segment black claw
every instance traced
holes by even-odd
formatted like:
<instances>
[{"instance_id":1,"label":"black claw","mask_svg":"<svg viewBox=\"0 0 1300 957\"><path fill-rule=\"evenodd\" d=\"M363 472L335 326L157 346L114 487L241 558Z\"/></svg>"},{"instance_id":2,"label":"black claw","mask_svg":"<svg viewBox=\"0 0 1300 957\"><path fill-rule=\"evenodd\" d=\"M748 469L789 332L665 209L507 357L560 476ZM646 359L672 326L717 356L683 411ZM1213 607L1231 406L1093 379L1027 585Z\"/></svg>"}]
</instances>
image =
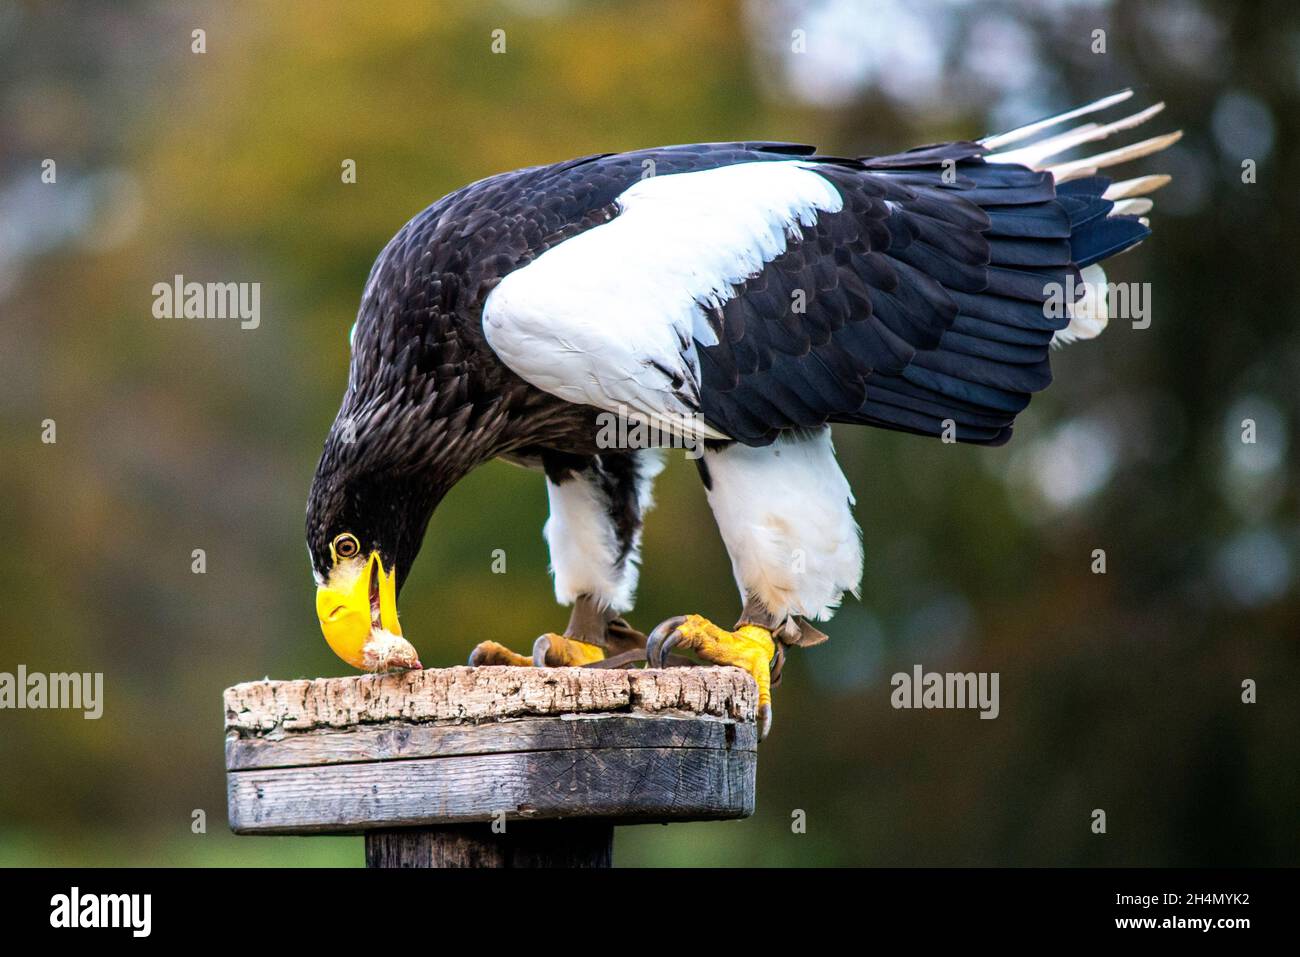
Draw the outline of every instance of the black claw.
<instances>
[{"instance_id":1,"label":"black claw","mask_svg":"<svg viewBox=\"0 0 1300 957\"><path fill-rule=\"evenodd\" d=\"M685 622L687 616L679 614L660 623L648 636L646 646L646 658L649 668L665 668L665 660L669 652L676 646L680 639L679 627Z\"/></svg>"},{"instance_id":2,"label":"black claw","mask_svg":"<svg viewBox=\"0 0 1300 957\"><path fill-rule=\"evenodd\" d=\"M770 667L771 683L771 687L775 688L780 685L785 659L784 645L779 641L776 642L776 652L772 663Z\"/></svg>"}]
</instances>

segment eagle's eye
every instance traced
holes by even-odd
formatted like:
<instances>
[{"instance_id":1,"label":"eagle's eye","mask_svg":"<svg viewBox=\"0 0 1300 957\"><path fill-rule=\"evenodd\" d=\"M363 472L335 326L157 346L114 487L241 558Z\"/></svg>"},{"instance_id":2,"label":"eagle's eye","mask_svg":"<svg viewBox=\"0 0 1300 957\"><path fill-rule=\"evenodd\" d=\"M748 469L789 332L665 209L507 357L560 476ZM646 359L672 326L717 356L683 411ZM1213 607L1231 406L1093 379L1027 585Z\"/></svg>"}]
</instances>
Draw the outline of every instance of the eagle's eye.
<instances>
[{"instance_id":1,"label":"eagle's eye","mask_svg":"<svg viewBox=\"0 0 1300 957\"><path fill-rule=\"evenodd\" d=\"M360 551L360 545L358 540L352 533L342 533L333 540L332 547L336 559L349 559L358 555Z\"/></svg>"}]
</instances>

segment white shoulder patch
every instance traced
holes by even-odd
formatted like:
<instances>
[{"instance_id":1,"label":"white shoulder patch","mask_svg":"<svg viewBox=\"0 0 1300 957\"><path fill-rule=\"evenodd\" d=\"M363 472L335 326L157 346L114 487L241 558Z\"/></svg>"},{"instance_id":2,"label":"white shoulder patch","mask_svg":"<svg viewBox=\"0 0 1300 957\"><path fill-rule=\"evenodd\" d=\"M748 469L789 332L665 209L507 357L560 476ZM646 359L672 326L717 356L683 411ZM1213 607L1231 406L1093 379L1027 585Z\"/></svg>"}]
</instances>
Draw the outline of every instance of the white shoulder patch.
<instances>
[{"instance_id":1,"label":"white shoulder patch","mask_svg":"<svg viewBox=\"0 0 1300 957\"><path fill-rule=\"evenodd\" d=\"M717 342L700 304L718 306L734 295L734 287L785 251L799 227L815 224L818 214L842 210L844 200L832 183L804 161L758 161L696 172L652 176L637 182L616 199L621 214L554 247L504 278L486 299L483 314L484 336L503 362L525 381L562 399L620 413L637 412L675 432L695 438L726 438L699 420L699 371L694 339L709 346Z\"/></svg>"}]
</instances>

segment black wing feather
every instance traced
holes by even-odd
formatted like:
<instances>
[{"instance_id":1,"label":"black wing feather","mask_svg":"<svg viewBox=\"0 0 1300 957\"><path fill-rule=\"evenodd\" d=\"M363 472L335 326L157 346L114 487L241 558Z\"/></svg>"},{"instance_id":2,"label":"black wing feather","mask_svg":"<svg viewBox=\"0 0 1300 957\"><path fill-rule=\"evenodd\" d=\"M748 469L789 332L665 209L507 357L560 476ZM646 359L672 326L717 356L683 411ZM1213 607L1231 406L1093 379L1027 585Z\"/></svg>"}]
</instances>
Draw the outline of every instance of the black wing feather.
<instances>
[{"instance_id":1,"label":"black wing feather","mask_svg":"<svg viewBox=\"0 0 1300 957\"><path fill-rule=\"evenodd\" d=\"M722 306L702 306L719 342L697 345L701 375L700 401L707 421L741 442L764 445L786 429L846 421L938 435L951 418L962 441L993 443L1007 439L1014 416L1049 379L1048 350L1053 332L1065 323L1044 313L1044 286L1143 238L1147 229L1131 217L1111 217L1104 176L1085 177L1057 187L1049 174L1010 165L984 163L984 147L973 143L938 144L892 156L855 159L818 156L812 146L774 141L684 145L589 157L490 177L445 197L411 220L382 253L371 276L377 295L358 317L348 404L374 404L397 389L412 397L426 394L430 379L471 382L472 387L436 390L438 403L470 402L476 415L493 415L492 396L513 385L487 345L481 329L482 303L501 278L554 246L619 214L615 199L653 167L655 175L690 172L741 163L800 160L811 163L839 189L845 207L802 228L783 254L737 286Z\"/></svg>"},{"instance_id":2,"label":"black wing feather","mask_svg":"<svg viewBox=\"0 0 1300 957\"><path fill-rule=\"evenodd\" d=\"M1015 415L1051 380L1049 349L1053 334L1069 321L1043 308L1052 286L1080 282L1080 267L1128 247L1148 233L1133 217L1109 217L1113 204L1101 197L1110 181L1097 175L1056 187L1051 174L1013 165L984 163L979 144L951 142L888 157L834 161L818 168L846 198L842 212L823 215L758 275L739 285L717 317L718 346L700 345L704 414L740 442L765 445L784 429L847 421L938 436L951 420L958 440L997 445L1008 438ZM805 312L794 310L792 294L801 289L806 297Z\"/></svg>"}]
</instances>

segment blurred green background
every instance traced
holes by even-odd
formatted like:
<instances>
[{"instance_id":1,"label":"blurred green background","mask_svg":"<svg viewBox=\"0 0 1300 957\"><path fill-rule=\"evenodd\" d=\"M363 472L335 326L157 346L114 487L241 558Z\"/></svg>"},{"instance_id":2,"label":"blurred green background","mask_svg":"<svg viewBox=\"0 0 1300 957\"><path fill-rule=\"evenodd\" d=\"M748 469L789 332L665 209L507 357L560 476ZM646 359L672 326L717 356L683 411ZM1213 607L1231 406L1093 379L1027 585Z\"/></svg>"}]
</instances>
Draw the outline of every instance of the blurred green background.
<instances>
[{"instance_id":1,"label":"blurred green background","mask_svg":"<svg viewBox=\"0 0 1300 957\"><path fill-rule=\"evenodd\" d=\"M830 623L831 643L792 656L760 762L758 814L742 823L623 829L617 864L1268 864L1300 862L1297 438L1300 326L1296 302L1300 9L1288 2L927 2L823 0L427 3L0 3L0 582L0 671L104 671L104 718L87 722L79 712L0 712L0 864L360 864L360 839L237 839L225 829L220 690L243 679L346 674L318 633L302 528L306 490L345 381L348 332L372 258L405 220L442 194L489 173L596 152L702 140L785 138L856 156L1005 129L1128 85L1170 106L1151 131L1187 130L1176 149L1123 175L1169 170L1175 183L1156 195L1155 238L1112 264L1111 280L1152 282L1155 321L1143 331L1117 321L1101 339L1056 354L1056 384L1021 417L1011 444L991 451L860 429L836 433L867 544L865 590ZM522 647L567 619L553 603L542 537L546 495L538 477L495 462L462 483L439 509L402 600L404 624L427 666L456 664L485 637ZM639 626L688 610L731 621L737 606L729 567L693 468L675 455L646 530ZM891 710L889 676L919 663L935 671L999 671L1002 716ZM151 286L180 273L189 280L261 282L262 325L153 318ZM1108 834L1090 833L1091 809L1107 810ZM1107 550L1107 574L1090 573L1093 549ZM1240 702L1245 678L1258 682L1258 704ZM192 549L206 550L207 574L191 573ZM57 421L57 444L40 442L43 419ZM506 549L508 574L490 573L496 548ZM57 161L57 183L40 182L43 159ZM356 160L356 184L340 182L343 160ZM1257 162L1258 182L1242 183L1242 160ZM207 833L191 833L193 810L207 812ZM807 834L791 833L794 810L807 812ZM505 30L506 53L491 53L492 30ZM1245 418L1256 421L1257 443L1240 441ZM190 51L197 28L206 30L206 53Z\"/></svg>"}]
</instances>

